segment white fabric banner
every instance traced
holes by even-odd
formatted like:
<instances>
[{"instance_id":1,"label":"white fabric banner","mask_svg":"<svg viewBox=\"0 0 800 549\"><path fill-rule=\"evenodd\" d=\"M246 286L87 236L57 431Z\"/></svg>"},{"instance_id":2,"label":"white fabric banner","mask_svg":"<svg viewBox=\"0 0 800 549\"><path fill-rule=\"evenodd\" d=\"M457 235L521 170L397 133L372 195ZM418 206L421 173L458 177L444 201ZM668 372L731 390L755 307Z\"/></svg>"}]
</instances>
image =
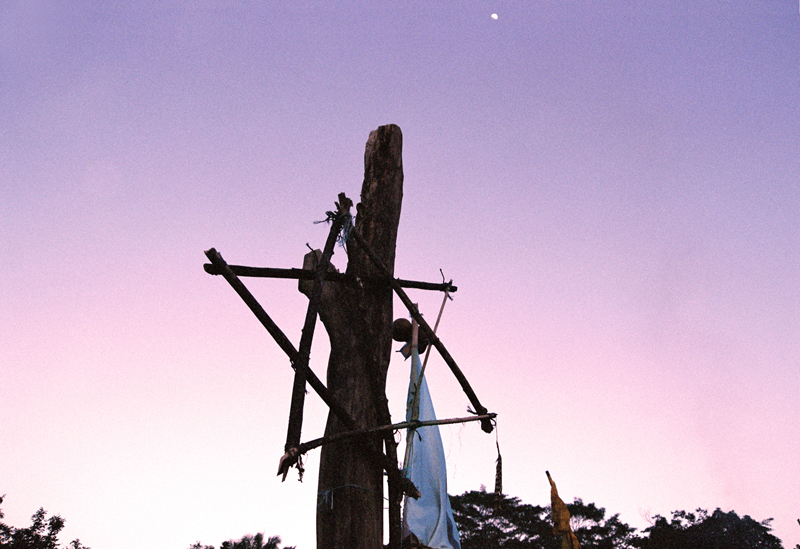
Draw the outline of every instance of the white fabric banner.
<instances>
[{"instance_id":1,"label":"white fabric banner","mask_svg":"<svg viewBox=\"0 0 800 549\"><path fill-rule=\"evenodd\" d=\"M421 544L436 549L460 549L459 535L453 516L447 492L447 477L444 451L438 426L426 426L415 430L408 429L407 452L404 467L405 476L410 478L422 495L419 499L406 498L404 513L404 537L411 531ZM406 421L411 421L413 401L421 367L418 350L414 346L411 357L411 377L408 396ZM436 419L433 404L424 377L419 385L419 421L429 421Z\"/></svg>"}]
</instances>

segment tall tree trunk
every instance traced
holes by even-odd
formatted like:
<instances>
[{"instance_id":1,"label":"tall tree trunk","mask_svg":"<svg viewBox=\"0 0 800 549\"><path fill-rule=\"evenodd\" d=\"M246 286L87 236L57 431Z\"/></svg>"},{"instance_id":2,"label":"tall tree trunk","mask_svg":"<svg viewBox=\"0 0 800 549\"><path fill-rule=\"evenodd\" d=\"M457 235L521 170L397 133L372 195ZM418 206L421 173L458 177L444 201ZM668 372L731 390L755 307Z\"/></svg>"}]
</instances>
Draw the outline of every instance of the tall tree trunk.
<instances>
[{"instance_id":1,"label":"tall tree trunk","mask_svg":"<svg viewBox=\"0 0 800 549\"><path fill-rule=\"evenodd\" d=\"M364 251L351 239L347 245L348 262L347 273L361 277L362 285L354 286L325 281L319 314L329 336L331 349L327 373L327 389L349 412L360 429L389 424L390 420L385 390L387 372L391 353L392 291L388 285L367 282L365 277L382 276ZM370 458L353 441L325 445L321 451L317 515L317 549L377 549L383 546L383 477L381 465ZM402 133L398 126L388 125L371 132L365 149L365 175L355 223L356 228L393 274L397 232L401 210L403 177L402 156ZM381 451L384 442L390 455L396 451L390 432L387 437L376 435L366 443ZM346 430L336 417L329 413L325 436Z\"/></svg>"}]
</instances>

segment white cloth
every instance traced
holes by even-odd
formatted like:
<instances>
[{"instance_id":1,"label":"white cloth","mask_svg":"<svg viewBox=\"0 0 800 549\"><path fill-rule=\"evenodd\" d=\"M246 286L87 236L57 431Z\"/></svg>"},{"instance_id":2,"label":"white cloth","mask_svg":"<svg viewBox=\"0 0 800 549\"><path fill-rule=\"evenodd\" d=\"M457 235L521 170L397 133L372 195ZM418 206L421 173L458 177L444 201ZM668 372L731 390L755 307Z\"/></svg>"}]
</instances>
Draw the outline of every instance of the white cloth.
<instances>
[{"instance_id":1,"label":"white cloth","mask_svg":"<svg viewBox=\"0 0 800 549\"><path fill-rule=\"evenodd\" d=\"M404 535L411 531L422 544L437 549L460 549L459 535L453 516L447 492L447 477L444 451L438 426L428 426L417 429L408 429L408 443L407 459L404 465L404 473L412 481L422 494L420 499L406 498L404 513ZM415 346L412 351L411 374L407 404L406 420L411 421L415 389L421 368L418 351ZM432 401L424 377L419 385L419 421L429 421L436 419Z\"/></svg>"}]
</instances>

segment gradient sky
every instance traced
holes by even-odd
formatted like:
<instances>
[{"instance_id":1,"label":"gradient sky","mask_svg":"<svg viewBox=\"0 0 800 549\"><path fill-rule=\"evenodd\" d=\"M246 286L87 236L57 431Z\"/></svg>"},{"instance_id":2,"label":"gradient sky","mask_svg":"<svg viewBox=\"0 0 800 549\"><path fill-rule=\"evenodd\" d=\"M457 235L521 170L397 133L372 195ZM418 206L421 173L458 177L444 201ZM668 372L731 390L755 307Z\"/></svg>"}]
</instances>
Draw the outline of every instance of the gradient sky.
<instances>
[{"instance_id":1,"label":"gradient sky","mask_svg":"<svg viewBox=\"0 0 800 549\"><path fill-rule=\"evenodd\" d=\"M702 507L769 519L787 548L800 542L800 194L800 8L796 0L375 2L145 2L13 0L0 4L0 430L0 488L7 523L23 527L39 506L67 518L63 541L77 537L95 549L184 549L197 540L211 544L261 531L303 548L313 547L318 451L308 455L305 482L274 477L285 439L292 373L288 360L224 280L203 273L204 250L215 246L230 264L298 268L307 246L322 247L328 229L316 224L341 191L358 200L367 134L381 124L396 123L404 130L404 197L395 273L402 278L440 281L439 269L460 288L445 310L439 334L489 411L497 412L506 493L539 506L549 503L548 468L563 498L595 502L639 529L647 526L646 517ZM494 485L495 437L472 424L443 428L451 494ZM307 303L292 281L248 279L248 286L297 346ZM426 371L439 417L462 417L469 402L436 354ZM388 391L394 421L402 420L409 365L393 356ZM327 409L314 394L307 399L303 441L322 435ZM311 366L324 379L328 340L318 328ZM435 319L442 295L411 291L428 319Z\"/></svg>"}]
</instances>

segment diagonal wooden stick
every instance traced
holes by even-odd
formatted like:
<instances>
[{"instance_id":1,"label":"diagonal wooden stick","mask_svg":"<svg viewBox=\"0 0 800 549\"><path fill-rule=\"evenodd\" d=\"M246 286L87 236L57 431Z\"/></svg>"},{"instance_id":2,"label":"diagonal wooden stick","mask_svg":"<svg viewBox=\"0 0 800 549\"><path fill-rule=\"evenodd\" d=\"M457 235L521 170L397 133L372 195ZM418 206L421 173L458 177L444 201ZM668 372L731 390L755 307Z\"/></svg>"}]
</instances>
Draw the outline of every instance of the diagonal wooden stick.
<instances>
[{"instance_id":1,"label":"diagonal wooden stick","mask_svg":"<svg viewBox=\"0 0 800 549\"><path fill-rule=\"evenodd\" d=\"M237 276L230 268L216 249L212 248L204 253L215 267L248 306L257 318L287 355L293 368L297 360L298 352L287 338ZM308 369L307 374L307 381L336 416L351 431L359 428L347 410L334 398L312 370ZM413 483L406 482L396 464L388 456L366 444L359 446L385 470L389 478L408 494L419 493ZM292 459L291 451L285 454L281 461L278 474L284 474L297 460L297 453Z\"/></svg>"},{"instance_id":2,"label":"diagonal wooden stick","mask_svg":"<svg viewBox=\"0 0 800 549\"><path fill-rule=\"evenodd\" d=\"M343 201L332 221L331 228L320 260L317 264L305 320L303 328L296 362L287 433L285 452L300 444L306 383L311 346L321 298L323 281L334 252L334 247L339 233L345 221L349 216L349 206Z\"/></svg>"},{"instance_id":3,"label":"diagonal wooden stick","mask_svg":"<svg viewBox=\"0 0 800 549\"><path fill-rule=\"evenodd\" d=\"M406 307L411 315L418 323L429 339L430 343L435 346L455 376L475 410L477 415L486 415L489 411L481 404L465 376L449 353L419 312L417 307L408 297L404 290L391 276L390 272L372 248L355 227L349 232L364 250L373 262L389 280L390 285ZM482 419L481 424L482 430L487 433L492 433L493 427L490 419Z\"/></svg>"},{"instance_id":4,"label":"diagonal wooden stick","mask_svg":"<svg viewBox=\"0 0 800 549\"><path fill-rule=\"evenodd\" d=\"M289 358L292 368L296 368L298 360L298 352L290 341L237 276L229 267L217 250L211 248L204 253L250 309L272 337ZM311 386L334 413L348 428L357 428L354 421L344 407L337 402L310 368L306 373L308 382Z\"/></svg>"},{"instance_id":5,"label":"diagonal wooden stick","mask_svg":"<svg viewBox=\"0 0 800 549\"><path fill-rule=\"evenodd\" d=\"M433 330L434 334L437 332L444 308L448 299L452 299L448 291L445 291L443 300ZM429 345L426 351L425 356L419 375L418 386L422 382L432 346ZM415 394L412 411L412 419L418 419L419 411L419 393L418 390Z\"/></svg>"}]
</instances>

